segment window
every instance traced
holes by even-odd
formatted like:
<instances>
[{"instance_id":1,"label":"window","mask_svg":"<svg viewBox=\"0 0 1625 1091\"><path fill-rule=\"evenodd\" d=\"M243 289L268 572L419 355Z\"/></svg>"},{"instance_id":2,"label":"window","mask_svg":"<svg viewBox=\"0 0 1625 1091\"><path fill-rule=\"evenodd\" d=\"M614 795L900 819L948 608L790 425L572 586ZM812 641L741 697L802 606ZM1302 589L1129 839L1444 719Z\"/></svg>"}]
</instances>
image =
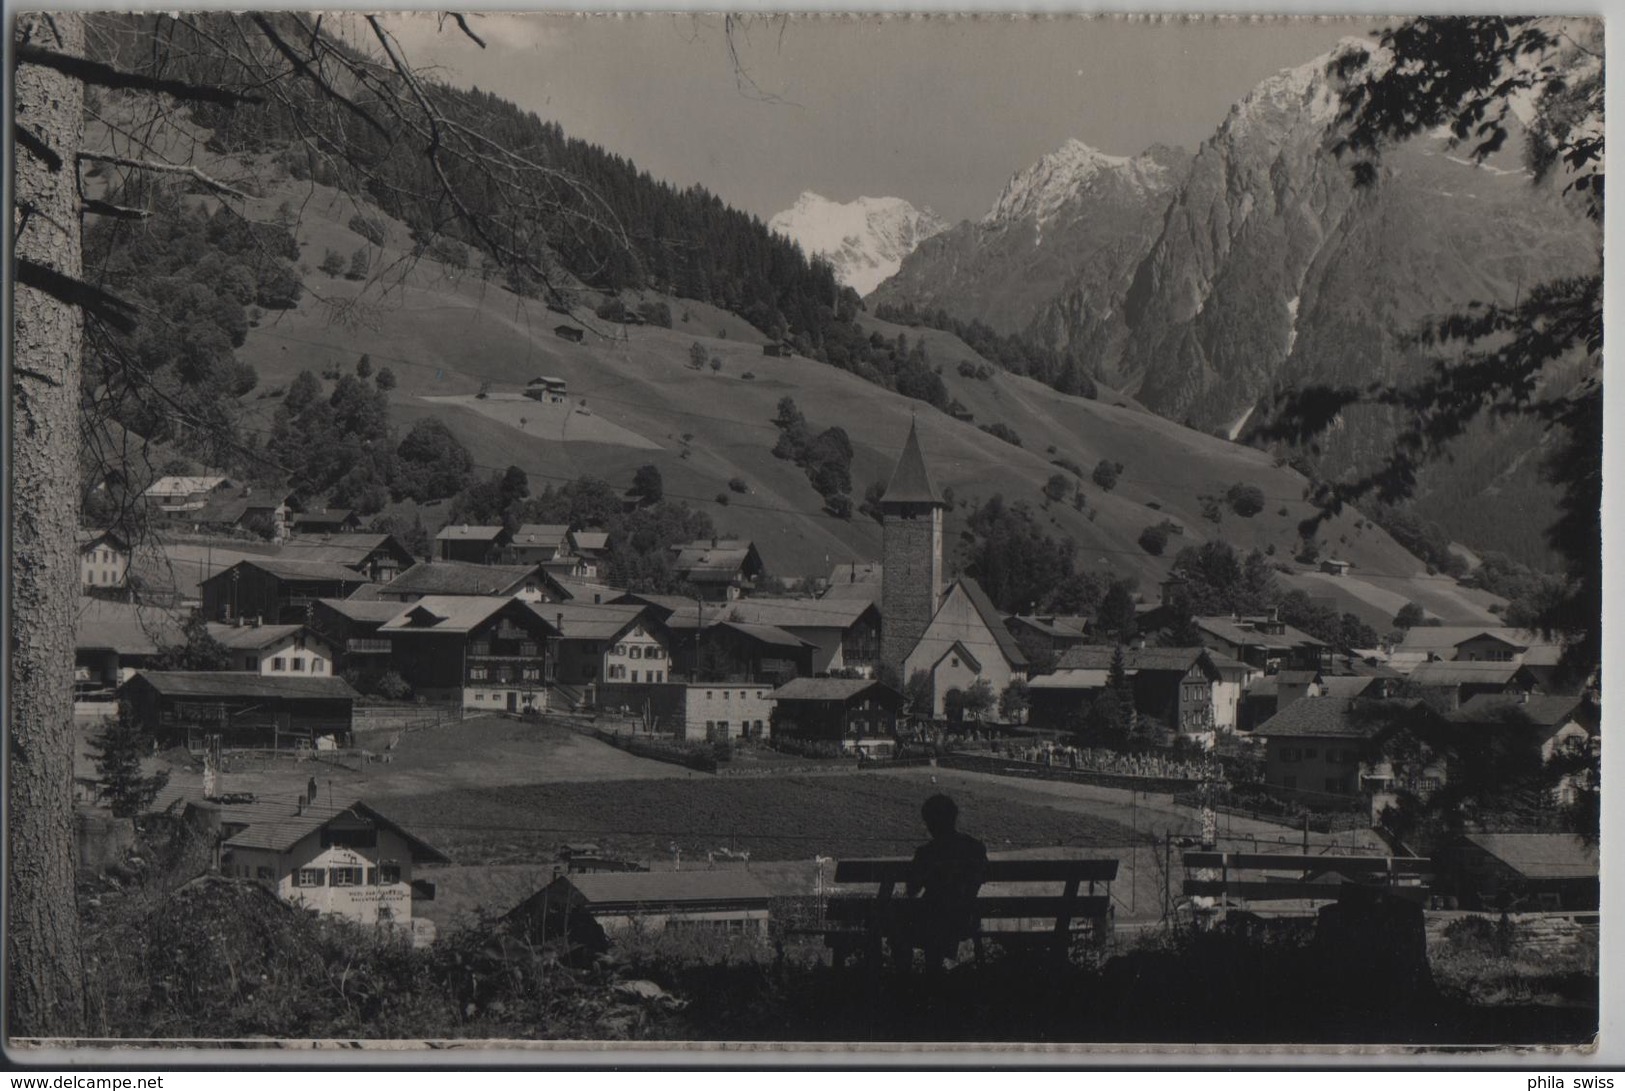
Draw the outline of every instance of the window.
<instances>
[{"instance_id":1,"label":"window","mask_svg":"<svg viewBox=\"0 0 1625 1091\"><path fill-rule=\"evenodd\" d=\"M470 667L469 674L471 680L482 681L487 679L489 675L488 668L483 666Z\"/></svg>"},{"instance_id":2,"label":"window","mask_svg":"<svg viewBox=\"0 0 1625 1091\"><path fill-rule=\"evenodd\" d=\"M475 695L475 700L482 702L484 701L484 696L483 692L477 692Z\"/></svg>"},{"instance_id":3,"label":"window","mask_svg":"<svg viewBox=\"0 0 1625 1091\"><path fill-rule=\"evenodd\" d=\"M1303 757L1305 760L1314 759L1318 756L1318 750L1314 747L1305 747L1303 750Z\"/></svg>"},{"instance_id":4,"label":"window","mask_svg":"<svg viewBox=\"0 0 1625 1091\"><path fill-rule=\"evenodd\" d=\"M658 647L650 647L645 650L645 659L658 660L663 658L663 651Z\"/></svg>"},{"instance_id":5,"label":"window","mask_svg":"<svg viewBox=\"0 0 1625 1091\"><path fill-rule=\"evenodd\" d=\"M261 865L256 868L256 873L255 877L260 880L269 881L275 881L276 877L274 868L267 866Z\"/></svg>"},{"instance_id":6,"label":"window","mask_svg":"<svg viewBox=\"0 0 1625 1091\"><path fill-rule=\"evenodd\" d=\"M336 887L343 887L360 886L363 882L363 867L334 867L330 869L331 886Z\"/></svg>"},{"instance_id":7,"label":"window","mask_svg":"<svg viewBox=\"0 0 1625 1091\"><path fill-rule=\"evenodd\" d=\"M371 827L357 827L329 826L322 830L321 843L324 848L338 847L353 848L374 848L377 843L377 830Z\"/></svg>"},{"instance_id":8,"label":"window","mask_svg":"<svg viewBox=\"0 0 1625 1091\"><path fill-rule=\"evenodd\" d=\"M634 684L638 682L639 678L639 672L636 670L632 670L630 681Z\"/></svg>"},{"instance_id":9,"label":"window","mask_svg":"<svg viewBox=\"0 0 1625 1091\"><path fill-rule=\"evenodd\" d=\"M491 647L490 641L472 642L469 651L471 655L480 656L490 655Z\"/></svg>"},{"instance_id":10,"label":"window","mask_svg":"<svg viewBox=\"0 0 1625 1091\"><path fill-rule=\"evenodd\" d=\"M305 667L305 662L303 659L295 657L291 662L293 672L303 672Z\"/></svg>"},{"instance_id":11,"label":"window","mask_svg":"<svg viewBox=\"0 0 1625 1091\"><path fill-rule=\"evenodd\" d=\"M520 646L520 654L524 656L531 657L538 654L538 644L533 641L523 641Z\"/></svg>"},{"instance_id":12,"label":"window","mask_svg":"<svg viewBox=\"0 0 1625 1091\"><path fill-rule=\"evenodd\" d=\"M525 667L522 671L523 680L530 682L539 681L540 673L540 669L536 667Z\"/></svg>"},{"instance_id":13,"label":"window","mask_svg":"<svg viewBox=\"0 0 1625 1091\"><path fill-rule=\"evenodd\" d=\"M951 666L956 668L960 666L959 660L957 656L953 656L951 659Z\"/></svg>"},{"instance_id":14,"label":"window","mask_svg":"<svg viewBox=\"0 0 1625 1091\"><path fill-rule=\"evenodd\" d=\"M1280 760L1284 763L1294 763L1300 760L1297 748L1291 747L1282 747L1280 751Z\"/></svg>"},{"instance_id":15,"label":"window","mask_svg":"<svg viewBox=\"0 0 1625 1091\"><path fill-rule=\"evenodd\" d=\"M651 675L651 681L656 682L662 682L666 679L663 671L655 671L650 673Z\"/></svg>"},{"instance_id":16,"label":"window","mask_svg":"<svg viewBox=\"0 0 1625 1091\"><path fill-rule=\"evenodd\" d=\"M286 659L282 657L275 657L272 661L272 670L276 672L282 672L286 670Z\"/></svg>"},{"instance_id":17,"label":"window","mask_svg":"<svg viewBox=\"0 0 1625 1091\"><path fill-rule=\"evenodd\" d=\"M393 885L401 882L401 870L398 863L391 861L383 861L379 869L380 882L384 885Z\"/></svg>"},{"instance_id":18,"label":"window","mask_svg":"<svg viewBox=\"0 0 1625 1091\"><path fill-rule=\"evenodd\" d=\"M714 695L714 691L706 691L706 697L709 701L709 699L713 699Z\"/></svg>"},{"instance_id":19,"label":"window","mask_svg":"<svg viewBox=\"0 0 1625 1091\"><path fill-rule=\"evenodd\" d=\"M323 658L319 657L314 657L311 662L311 673L320 674L325 672L325 662Z\"/></svg>"},{"instance_id":20,"label":"window","mask_svg":"<svg viewBox=\"0 0 1625 1091\"><path fill-rule=\"evenodd\" d=\"M715 728L715 723L712 721L706 721L706 727L707 737L709 738L713 735Z\"/></svg>"},{"instance_id":21,"label":"window","mask_svg":"<svg viewBox=\"0 0 1625 1091\"><path fill-rule=\"evenodd\" d=\"M632 659L637 660L642 658L642 647L634 645L629 648L629 657Z\"/></svg>"},{"instance_id":22,"label":"window","mask_svg":"<svg viewBox=\"0 0 1625 1091\"><path fill-rule=\"evenodd\" d=\"M295 872L295 879L294 886L299 887L320 887L324 885L326 872L320 868L302 868Z\"/></svg>"},{"instance_id":23,"label":"window","mask_svg":"<svg viewBox=\"0 0 1625 1091\"><path fill-rule=\"evenodd\" d=\"M627 645L624 643L619 643L615 645L614 654L623 656L627 654Z\"/></svg>"}]
</instances>

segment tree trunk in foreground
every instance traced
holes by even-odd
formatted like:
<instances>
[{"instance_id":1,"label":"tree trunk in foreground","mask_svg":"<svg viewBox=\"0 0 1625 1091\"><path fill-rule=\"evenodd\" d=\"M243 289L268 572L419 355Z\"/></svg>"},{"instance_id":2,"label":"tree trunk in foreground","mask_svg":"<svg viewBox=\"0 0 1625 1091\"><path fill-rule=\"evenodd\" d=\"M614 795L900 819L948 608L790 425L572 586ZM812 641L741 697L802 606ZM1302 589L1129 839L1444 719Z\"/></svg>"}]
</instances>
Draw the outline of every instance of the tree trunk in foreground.
<instances>
[{"instance_id":1,"label":"tree trunk in foreground","mask_svg":"<svg viewBox=\"0 0 1625 1091\"><path fill-rule=\"evenodd\" d=\"M72 698L78 575L77 563L79 400L83 320L78 308L21 284L15 287L11 440L11 650L7 814L9 916L7 965L10 1036L71 1036L84 1030L84 985L75 894ZM83 137L83 87L78 81L38 65L19 65L15 73L15 123L61 158L54 165L19 141L15 150L15 256L77 280L82 262L76 156ZM85 35L81 14L20 14L15 38L67 56L83 56Z\"/></svg>"}]
</instances>

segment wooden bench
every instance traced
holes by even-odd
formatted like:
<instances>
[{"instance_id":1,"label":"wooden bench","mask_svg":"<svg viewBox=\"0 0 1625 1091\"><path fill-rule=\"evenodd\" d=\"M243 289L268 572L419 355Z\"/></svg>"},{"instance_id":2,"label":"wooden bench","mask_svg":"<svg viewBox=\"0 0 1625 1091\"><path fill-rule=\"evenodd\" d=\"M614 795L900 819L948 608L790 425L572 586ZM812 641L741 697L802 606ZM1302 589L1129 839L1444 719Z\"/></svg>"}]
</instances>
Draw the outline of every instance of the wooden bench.
<instances>
[{"instance_id":1,"label":"wooden bench","mask_svg":"<svg viewBox=\"0 0 1625 1091\"><path fill-rule=\"evenodd\" d=\"M1200 851L1184 852L1182 863L1186 869L1219 873L1219 878L1187 878L1182 885L1184 895L1253 901L1288 900L1337 900L1345 878L1363 883L1385 884L1401 895L1408 894L1419 900L1428 892L1424 882L1436 871L1432 861L1426 858ZM1297 873L1290 876L1276 874L1247 878L1241 875L1248 872Z\"/></svg>"},{"instance_id":2,"label":"wooden bench","mask_svg":"<svg viewBox=\"0 0 1625 1091\"><path fill-rule=\"evenodd\" d=\"M972 936L978 960L982 959L984 940L1005 949L1040 949L1064 959L1080 937L1100 944L1109 932L1113 915L1109 885L1118 875L1117 859L1001 859L989 861L985 881L976 900L978 926ZM917 933L923 906L904 894L913 863L907 858L840 860L833 876L837 884L877 884L875 895L834 894L825 903L822 933L838 965L854 954L864 953L878 966L883 940ZM1043 894L989 892L989 888L1014 883L1047 885L1060 890Z\"/></svg>"}]
</instances>

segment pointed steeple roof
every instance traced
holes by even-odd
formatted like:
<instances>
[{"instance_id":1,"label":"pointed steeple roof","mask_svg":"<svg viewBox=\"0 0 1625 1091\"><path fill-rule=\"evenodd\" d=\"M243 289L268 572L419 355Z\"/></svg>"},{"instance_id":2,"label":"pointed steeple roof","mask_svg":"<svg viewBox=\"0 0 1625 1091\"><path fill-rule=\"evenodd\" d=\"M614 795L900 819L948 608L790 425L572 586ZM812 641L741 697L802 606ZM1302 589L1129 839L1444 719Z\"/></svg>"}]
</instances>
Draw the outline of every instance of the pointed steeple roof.
<instances>
[{"instance_id":1,"label":"pointed steeple roof","mask_svg":"<svg viewBox=\"0 0 1625 1091\"><path fill-rule=\"evenodd\" d=\"M927 469L917 438L917 423L911 420L911 428L901 455L881 502L886 503L926 504L946 506L935 486Z\"/></svg>"}]
</instances>

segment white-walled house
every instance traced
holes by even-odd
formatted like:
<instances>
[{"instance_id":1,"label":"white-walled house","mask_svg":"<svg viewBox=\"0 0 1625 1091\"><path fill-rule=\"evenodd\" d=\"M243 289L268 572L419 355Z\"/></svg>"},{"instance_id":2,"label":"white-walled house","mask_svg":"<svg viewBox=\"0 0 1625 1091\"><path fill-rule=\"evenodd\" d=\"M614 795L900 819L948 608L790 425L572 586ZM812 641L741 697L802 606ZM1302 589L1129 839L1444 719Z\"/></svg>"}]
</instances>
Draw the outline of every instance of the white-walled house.
<instances>
[{"instance_id":1,"label":"white-walled house","mask_svg":"<svg viewBox=\"0 0 1625 1091\"><path fill-rule=\"evenodd\" d=\"M219 868L226 877L258 880L270 886L283 901L362 924L405 929L417 943L433 939L433 923L413 918L413 900L432 889L421 884L414 891L414 869L421 865L450 863L448 857L359 800L337 807L309 801L309 795L243 805L192 803L192 812L219 824Z\"/></svg>"},{"instance_id":2,"label":"white-walled house","mask_svg":"<svg viewBox=\"0 0 1625 1091\"><path fill-rule=\"evenodd\" d=\"M276 625L209 623L207 627L210 635L227 649L232 658L228 670L257 672L264 675L323 676L333 673L334 656L331 646L303 625L286 624Z\"/></svg>"},{"instance_id":3,"label":"white-walled house","mask_svg":"<svg viewBox=\"0 0 1625 1091\"><path fill-rule=\"evenodd\" d=\"M80 530L77 537L81 574L81 590L98 590L123 589L127 583L131 552L129 545L121 536L111 531Z\"/></svg>"}]
</instances>

